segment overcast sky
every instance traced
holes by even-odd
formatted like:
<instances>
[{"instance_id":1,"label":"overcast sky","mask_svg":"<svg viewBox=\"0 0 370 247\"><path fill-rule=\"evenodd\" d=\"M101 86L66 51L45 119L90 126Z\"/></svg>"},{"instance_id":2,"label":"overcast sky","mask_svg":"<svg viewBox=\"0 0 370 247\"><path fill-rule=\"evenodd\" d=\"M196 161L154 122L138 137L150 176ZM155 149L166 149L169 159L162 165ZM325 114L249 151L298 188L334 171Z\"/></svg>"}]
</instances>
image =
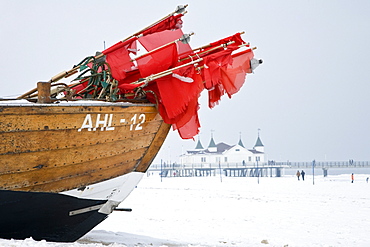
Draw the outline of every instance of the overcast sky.
<instances>
[{"instance_id":1,"label":"overcast sky","mask_svg":"<svg viewBox=\"0 0 370 247\"><path fill-rule=\"evenodd\" d=\"M212 129L216 143L221 142L233 145L238 142L240 133L245 146L253 149L259 129L268 159L280 161L343 160L370 160L369 142L370 138L370 81L369 77L370 39L370 1L348 0L275 1L221 0L206 1L190 0L183 2L170 0L100 1L42 1L0 0L0 46L2 58L0 62L1 79L0 97L19 95L34 87L37 81L45 81L57 73L69 69L86 57L102 50L104 42L109 46L139 30L171 12L180 4L189 4L188 13L183 17L185 33L193 31L197 34L192 37L191 44L194 48L244 30L243 39L256 46L255 57L264 59L264 63L253 74L248 76L244 88L230 100L225 95L220 104L212 110L207 109L207 97L201 97L200 121L202 126L200 138L204 146L208 146ZM196 142L182 140L176 132L171 132L157 159L177 161L177 156L187 149L195 147Z\"/></svg>"}]
</instances>

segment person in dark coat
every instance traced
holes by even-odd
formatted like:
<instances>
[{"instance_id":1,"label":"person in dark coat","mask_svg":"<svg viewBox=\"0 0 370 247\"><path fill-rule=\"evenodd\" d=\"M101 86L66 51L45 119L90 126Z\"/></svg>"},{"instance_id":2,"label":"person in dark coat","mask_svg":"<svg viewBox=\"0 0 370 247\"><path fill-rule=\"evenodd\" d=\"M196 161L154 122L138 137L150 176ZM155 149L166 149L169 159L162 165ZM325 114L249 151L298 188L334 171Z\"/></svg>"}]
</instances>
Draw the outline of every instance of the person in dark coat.
<instances>
[{"instance_id":1,"label":"person in dark coat","mask_svg":"<svg viewBox=\"0 0 370 247\"><path fill-rule=\"evenodd\" d=\"M302 179L304 182L304 179L305 173L303 169L301 172Z\"/></svg>"}]
</instances>

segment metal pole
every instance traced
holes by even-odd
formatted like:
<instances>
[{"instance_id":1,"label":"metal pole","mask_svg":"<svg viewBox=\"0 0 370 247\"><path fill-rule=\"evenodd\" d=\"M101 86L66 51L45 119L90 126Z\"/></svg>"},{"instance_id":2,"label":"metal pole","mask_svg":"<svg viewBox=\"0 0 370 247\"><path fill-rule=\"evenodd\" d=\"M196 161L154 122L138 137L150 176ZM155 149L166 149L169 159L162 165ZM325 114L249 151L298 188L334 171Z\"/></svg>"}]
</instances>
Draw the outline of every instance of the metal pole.
<instances>
[{"instance_id":1,"label":"metal pole","mask_svg":"<svg viewBox=\"0 0 370 247\"><path fill-rule=\"evenodd\" d=\"M161 170L160 168L161 172L160 173L161 181L162 183L162 178L163 174L162 171L163 173L162 168L162 158L161 161Z\"/></svg>"},{"instance_id":2,"label":"metal pole","mask_svg":"<svg viewBox=\"0 0 370 247\"><path fill-rule=\"evenodd\" d=\"M222 173L221 169L220 160L219 161L219 165L220 175L220 179L222 183Z\"/></svg>"},{"instance_id":3,"label":"metal pole","mask_svg":"<svg viewBox=\"0 0 370 247\"><path fill-rule=\"evenodd\" d=\"M315 160L313 160L312 163L312 167L313 181L313 186L314 184L314 170L315 164Z\"/></svg>"},{"instance_id":4,"label":"metal pole","mask_svg":"<svg viewBox=\"0 0 370 247\"><path fill-rule=\"evenodd\" d=\"M258 183L259 185L259 172L258 165L259 157L256 157L257 169L257 173Z\"/></svg>"}]
</instances>

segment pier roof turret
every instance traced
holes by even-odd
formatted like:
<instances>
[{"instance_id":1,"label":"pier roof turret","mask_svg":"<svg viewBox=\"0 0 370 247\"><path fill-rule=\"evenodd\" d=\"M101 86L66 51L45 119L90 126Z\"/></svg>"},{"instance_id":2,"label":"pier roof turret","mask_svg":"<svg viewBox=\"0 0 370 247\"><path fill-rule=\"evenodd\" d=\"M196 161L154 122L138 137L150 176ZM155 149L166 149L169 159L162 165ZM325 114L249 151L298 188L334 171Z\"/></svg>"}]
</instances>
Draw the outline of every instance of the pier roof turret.
<instances>
[{"instance_id":1,"label":"pier roof turret","mask_svg":"<svg viewBox=\"0 0 370 247\"><path fill-rule=\"evenodd\" d=\"M261 140L260 139L259 135L256 142L256 143L254 147L262 147L265 145L263 145Z\"/></svg>"},{"instance_id":2,"label":"pier roof turret","mask_svg":"<svg viewBox=\"0 0 370 247\"><path fill-rule=\"evenodd\" d=\"M217 147L213 138L213 134L211 130L211 139L207 149L208 151L213 153L217 152Z\"/></svg>"},{"instance_id":3,"label":"pier roof turret","mask_svg":"<svg viewBox=\"0 0 370 247\"><path fill-rule=\"evenodd\" d=\"M198 140L195 150L196 148L197 150L200 149L204 149L201 143L199 137Z\"/></svg>"},{"instance_id":4,"label":"pier roof turret","mask_svg":"<svg viewBox=\"0 0 370 247\"><path fill-rule=\"evenodd\" d=\"M243 147L244 148L245 148L241 139L241 133L240 133L238 145Z\"/></svg>"},{"instance_id":5,"label":"pier roof turret","mask_svg":"<svg viewBox=\"0 0 370 247\"><path fill-rule=\"evenodd\" d=\"M212 136L208 147L209 148L216 147L215 141L214 140Z\"/></svg>"}]
</instances>

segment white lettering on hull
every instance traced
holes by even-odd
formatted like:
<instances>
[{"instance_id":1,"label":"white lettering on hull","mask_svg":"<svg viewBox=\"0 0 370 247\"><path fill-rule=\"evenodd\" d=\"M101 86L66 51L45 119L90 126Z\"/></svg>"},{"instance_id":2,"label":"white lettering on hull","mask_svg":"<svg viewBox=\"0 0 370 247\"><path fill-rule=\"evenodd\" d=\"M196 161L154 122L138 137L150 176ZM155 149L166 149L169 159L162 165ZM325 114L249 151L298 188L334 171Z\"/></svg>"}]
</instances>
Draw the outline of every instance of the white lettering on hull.
<instances>
[{"instance_id":1,"label":"white lettering on hull","mask_svg":"<svg viewBox=\"0 0 370 247\"><path fill-rule=\"evenodd\" d=\"M81 126L78 130L80 133L83 129L87 129L89 131L95 131L100 129L100 131L111 131L116 129L112 126L114 115L115 114L97 114L95 119L91 116L94 114L86 114L85 118ZM126 122L126 119L120 119L120 124L130 124L130 131L135 131L144 129L142 125L145 123L146 118L145 114L140 114L138 117L138 114L134 114L132 118L131 118L129 122Z\"/></svg>"}]
</instances>

